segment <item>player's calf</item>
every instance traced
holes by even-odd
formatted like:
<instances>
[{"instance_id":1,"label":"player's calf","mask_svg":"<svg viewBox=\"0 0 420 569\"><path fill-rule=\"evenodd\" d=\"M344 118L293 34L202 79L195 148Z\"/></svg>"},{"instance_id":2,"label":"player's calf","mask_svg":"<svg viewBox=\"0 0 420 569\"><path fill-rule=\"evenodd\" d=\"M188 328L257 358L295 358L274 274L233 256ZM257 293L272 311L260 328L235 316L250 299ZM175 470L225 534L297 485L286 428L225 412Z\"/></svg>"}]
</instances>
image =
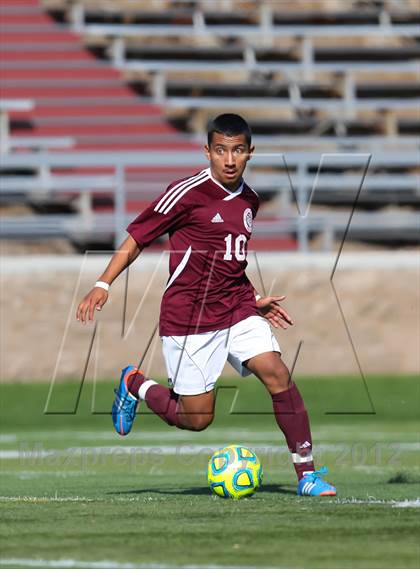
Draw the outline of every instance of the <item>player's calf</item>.
<instances>
[{"instance_id":1,"label":"player's calf","mask_svg":"<svg viewBox=\"0 0 420 569\"><path fill-rule=\"evenodd\" d=\"M211 391L193 395L182 395L179 397L178 408L179 419L187 430L201 431L207 428L212 422L214 418L215 403L214 392L212 389Z\"/></svg>"},{"instance_id":2,"label":"player's calf","mask_svg":"<svg viewBox=\"0 0 420 569\"><path fill-rule=\"evenodd\" d=\"M179 418L183 425L183 428L194 431L202 431L206 429L212 422L214 418L214 414L195 414L191 413L179 412Z\"/></svg>"},{"instance_id":3,"label":"player's calf","mask_svg":"<svg viewBox=\"0 0 420 569\"><path fill-rule=\"evenodd\" d=\"M209 393L184 398L180 397L172 390L159 384L155 381L146 377L143 373L134 366L128 366L122 370L119 387L115 390L116 396L112 409L112 415L115 429L121 435L127 435L130 431L134 421L139 400L144 400L151 410L169 425L184 429L195 431L203 431L213 420L213 400Z\"/></svg>"}]
</instances>

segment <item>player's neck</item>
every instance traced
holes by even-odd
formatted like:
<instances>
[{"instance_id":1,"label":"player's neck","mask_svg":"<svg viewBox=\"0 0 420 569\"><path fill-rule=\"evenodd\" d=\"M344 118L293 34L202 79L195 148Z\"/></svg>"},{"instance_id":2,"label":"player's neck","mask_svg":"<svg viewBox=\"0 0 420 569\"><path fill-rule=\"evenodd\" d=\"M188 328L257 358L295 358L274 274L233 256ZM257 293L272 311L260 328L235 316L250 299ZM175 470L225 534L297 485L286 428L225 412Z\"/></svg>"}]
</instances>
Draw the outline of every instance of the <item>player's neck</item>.
<instances>
[{"instance_id":1,"label":"player's neck","mask_svg":"<svg viewBox=\"0 0 420 569\"><path fill-rule=\"evenodd\" d=\"M223 183L223 182L217 179L217 178L212 171L210 167L209 168L209 172L212 179L216 184L220 186L224 189L229 192L236 192L243 184L243 179L242 177L234 183L230 184Z\"/></svg>"}]
</instances>

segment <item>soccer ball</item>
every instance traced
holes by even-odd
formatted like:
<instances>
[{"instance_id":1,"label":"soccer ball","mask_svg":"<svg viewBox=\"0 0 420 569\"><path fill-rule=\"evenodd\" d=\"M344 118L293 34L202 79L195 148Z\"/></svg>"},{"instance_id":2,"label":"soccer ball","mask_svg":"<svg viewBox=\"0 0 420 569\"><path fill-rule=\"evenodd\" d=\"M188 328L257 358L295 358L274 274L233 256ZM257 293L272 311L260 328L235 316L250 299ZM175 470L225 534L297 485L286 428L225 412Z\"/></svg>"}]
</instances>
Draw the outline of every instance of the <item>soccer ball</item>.
<instances>
[{"instance_id":1,"label":"soccer ball","mask_svg":"<svg viewBox=\"0 0 420 569\"><path fill-rule=\"evenodd\" d=\"M208 466L208 482L213 493L221 497L237 499L252 495L256 489L261 486L263 473L261 464L256 454L249 449L243 446L231 445L215 452L210 459Z\"/></svg>"}]
</instances>

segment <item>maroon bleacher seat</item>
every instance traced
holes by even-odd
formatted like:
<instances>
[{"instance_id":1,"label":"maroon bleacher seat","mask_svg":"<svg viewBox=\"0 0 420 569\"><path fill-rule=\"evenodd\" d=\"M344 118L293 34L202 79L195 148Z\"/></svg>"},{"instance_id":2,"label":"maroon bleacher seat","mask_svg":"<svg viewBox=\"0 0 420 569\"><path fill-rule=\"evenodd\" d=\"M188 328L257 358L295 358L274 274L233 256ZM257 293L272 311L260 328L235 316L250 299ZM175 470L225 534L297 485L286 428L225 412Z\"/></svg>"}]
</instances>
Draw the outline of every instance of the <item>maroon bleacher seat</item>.
<instances>
[{"instance_id":1,"label":"maroon bleacher seat","mask_svg":"<svg viewBox=\"0 0 420 569\"><path fill-rule=\"evenodd\" d=\"M12 136L30 137L71 137L76 145L65 152L94 151L145 151L198 150L200 146L188 140L169 123L162 107L142 100L125 82L120 71L98 59L86 48L78 35L60 26L43 8L39 0L0 0L2 11L0 22L0 70L2 77L1 98L33 99L35 106L32 111L10 113ZM144 187L149 182L156 188L164 189L169 182L190 175L200 169L196 166L186 164L178 167L129 167L126 171L126 178L132 189L138 183ZM292 238L254 240L254 249L292 249L296 244ZM138 195L131 189L128 193L127 211L136 215L153 196L144 191ZM112 192L95 189L92 193L94 207L98 211L110 211L113 207ZM87 168L54 168L54 175L83 174L113 174L113 167ZM203 168L207 164L203 154Z\"/></svg>"},{"instance_id":2,"label":"maroon bleacher seat","mask_svg":"<svg viewBox=\"0 0 420 569\"><path fill-rule=\"evenodd\" d=\"M62 28L45 12L38 0L2 0L0 5L3 10L0 25L0 65L2 76L2 86L1 97L6 98L23 98L35 100L35 108L30 112L11 112L11 134L27 137L38 136L52 137L61 136L71 137L77 143L70 151L90 150L188 150L197 149L197 145L187 141L166 119L163 109L157 105L142 102L138 96L123 80L121 72L100 61L84 46L79 35ZM163 185L179 175L176 167L157 175L157 181L161 180ZM54 173L69 173L69 169L57 169ZM113 169L91 169L99 172L111 172ZM147 170L140 167L135 169L138 175ZM90 169L73 169L76 174ZM187 167L182 169L182 175L187 175ZM25 14L25 6L32 9ZM33 7L39 7L39 12L34 12ZM81 65L88 62L89 66Z\"/></svg>"}]
</instances>

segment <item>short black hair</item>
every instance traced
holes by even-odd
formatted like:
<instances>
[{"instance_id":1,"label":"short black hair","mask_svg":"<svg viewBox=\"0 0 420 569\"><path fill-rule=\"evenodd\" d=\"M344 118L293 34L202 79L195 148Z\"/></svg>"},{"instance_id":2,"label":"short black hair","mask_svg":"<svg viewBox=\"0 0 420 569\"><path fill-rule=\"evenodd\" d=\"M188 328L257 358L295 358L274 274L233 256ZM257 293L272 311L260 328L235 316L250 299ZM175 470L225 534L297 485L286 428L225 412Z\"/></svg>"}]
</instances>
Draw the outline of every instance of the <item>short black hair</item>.
<instances>
[{"instance_id":1,"label":"short black hair","mask_svg":"<svg viewBox=\"0 0 420 569\"><path fill-rule=\"evenodd\" d=\"M218 116L209 122L207 130L207 136L208 144L210 147L212 140L214 132L215 133L223 134L227 136L237 136L241 134L245 134L246 141L249 147L251 146L252 131L244 118L239 115L231 113L226 113Z\"/></svg>"}]
</instances>

